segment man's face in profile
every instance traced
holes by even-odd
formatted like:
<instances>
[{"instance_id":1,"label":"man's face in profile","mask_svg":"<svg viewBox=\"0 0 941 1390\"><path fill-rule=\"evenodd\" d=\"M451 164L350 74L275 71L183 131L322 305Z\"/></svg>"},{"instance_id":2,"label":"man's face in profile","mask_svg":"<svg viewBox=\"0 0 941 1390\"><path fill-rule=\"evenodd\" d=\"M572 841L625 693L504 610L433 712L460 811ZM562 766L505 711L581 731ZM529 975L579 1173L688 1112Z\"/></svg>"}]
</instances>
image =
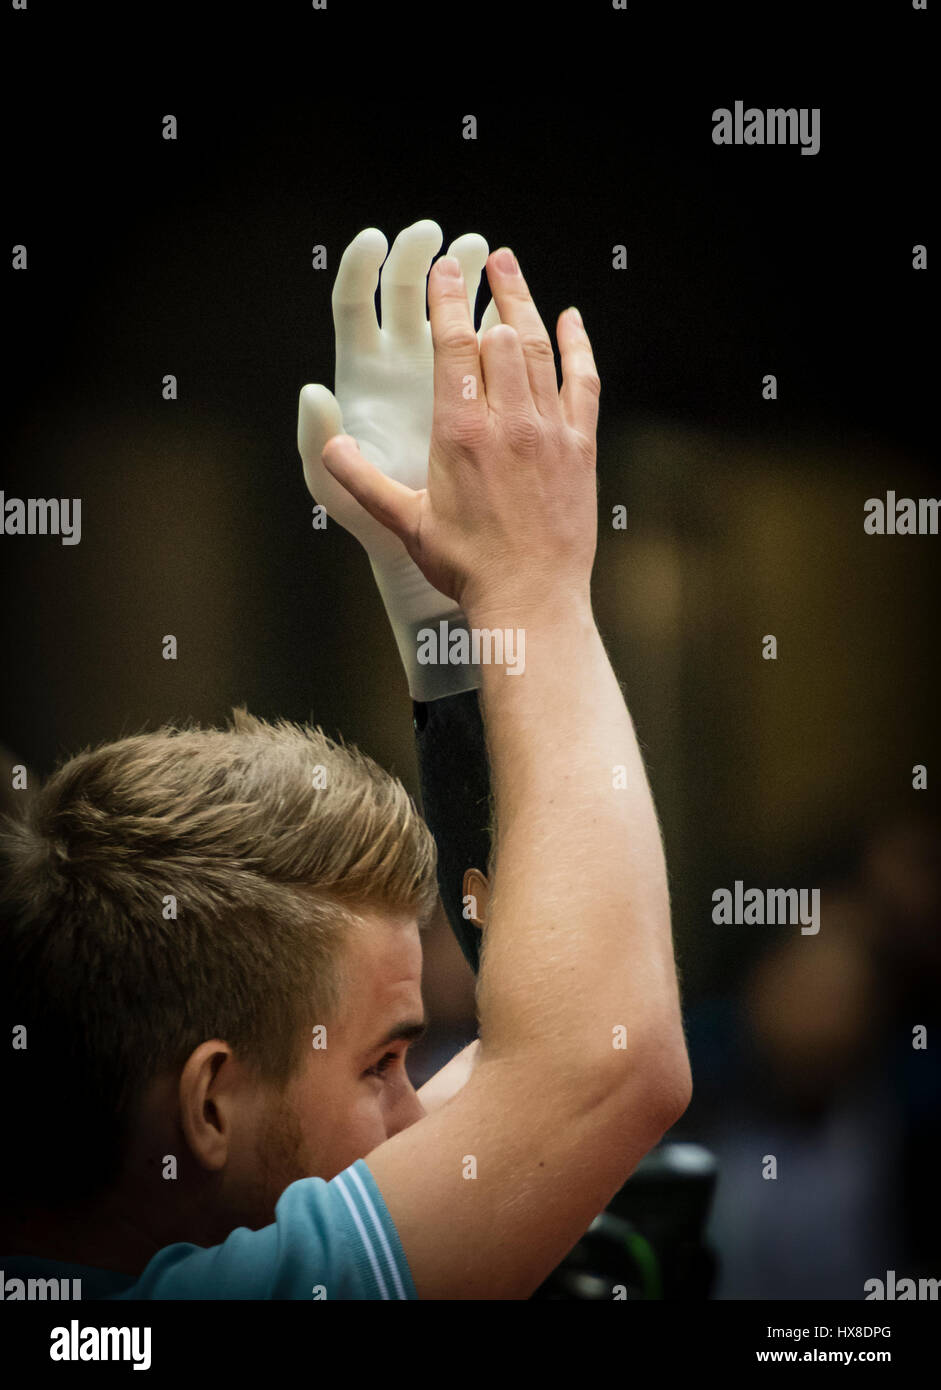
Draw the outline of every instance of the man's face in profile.
<instances>
[{"instance_id":1,"label":"man's face in profile","mask_svg":"<svg viewBox=\"0 0 941 1390\"><path fill-rule=\"evenodd\" d=\"M327 1029L326 1048L312 1047L313 1018L306 1033L307 1054L299 1072L289 1083L258 1135L258 1158L272 1206L289 1183L313 1175L328 1180L424 1115L424 1111L406 1071L405 1060L411 1033L419 1033L425 1020L421 993L422 947L415 917L371 911L349 936L345 947L348 984L339 1022Z\"/></svg>"},{"instance_id":2,"label":"man's face in profile","mask_svg":"<svg viewBox=\"0 0 941 1390\"><path fill-rule=\"evenodd\" d=\"M44 1214L15 1234L23 1251L138 1274L157 1250L182 1239L207 1246L222 1242L237 1225L257 1229L272 1223L278 1199L292 1182L309 1177L332 1178L426 1114L404 1068L408 1045L425 1030L421 990L422 946L414 915L373 910L360 913L343 942L345 985L338 1019L326 1026L326 1046L313 1047L314 1031L323 1021L312 1016L304 1025L304 1054L299 1070L283 1089L259 1081L256 1069L241 1062L223 1041L208 1039L190 1055L182 1075L174 1070L155 1079L143 1101L128 1156L126 1178L92 1214L90 1224L75 1223L64 1235L59 1221ZM179 1183L153 1185L165 1155L179 1153L181 1143L190 1150Z\"/></svg>"}]
</instances>

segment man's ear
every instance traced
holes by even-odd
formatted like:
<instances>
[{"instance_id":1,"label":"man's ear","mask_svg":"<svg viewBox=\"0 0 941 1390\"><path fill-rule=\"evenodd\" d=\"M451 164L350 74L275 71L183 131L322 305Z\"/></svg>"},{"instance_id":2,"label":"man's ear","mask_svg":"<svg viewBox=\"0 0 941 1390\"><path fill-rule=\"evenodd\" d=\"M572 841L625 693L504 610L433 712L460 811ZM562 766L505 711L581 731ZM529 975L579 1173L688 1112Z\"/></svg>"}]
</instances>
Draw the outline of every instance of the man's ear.
<instances>
[{"instance_id":1,"label":"man's ear","mask_svg":"<svg viewBox=\"0 0 941 1390\"><path fill-rule=\"evenodd\" d=\"M227 1160L231 1138L231 1116L229 1112L229 1097L223 1084L227 1070L231 1074L234 1057L230 1046L218 1038L203 1043L192 1052L183 1069L179 1085L180 1120L185 1138L195 1161L207 1170L217 1171L223 1168Z\"/></svg>"},{"instance_id":2,"label":"man's ear","mask_svg":"<svg viewBox=\"0 0 941 1390\"><path fill-rule=\"evenodd\" d=\"M489 905L490 889L489 883L486 877L478 868L468 868L465 873L463 881L463 899L471 898L472 902L467 905L467 919L482 930L486 926L487 913Z\"/></svg>"}]
</instances>

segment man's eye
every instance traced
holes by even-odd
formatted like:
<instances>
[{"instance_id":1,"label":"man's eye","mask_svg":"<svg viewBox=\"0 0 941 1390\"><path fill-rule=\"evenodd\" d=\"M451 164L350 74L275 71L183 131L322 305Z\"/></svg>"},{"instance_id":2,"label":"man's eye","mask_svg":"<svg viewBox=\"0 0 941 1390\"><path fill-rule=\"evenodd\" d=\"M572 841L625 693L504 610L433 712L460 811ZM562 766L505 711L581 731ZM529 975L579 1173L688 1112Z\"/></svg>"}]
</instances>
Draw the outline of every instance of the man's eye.
<instances>
[{"instance_id":1,"label":"man's eye","mask_svg":"<svg viewBox=\"0 0 941 1390\"><path fill-rule=\"evenodd\" d=\"M367 1069L366 1075L372 1075L381 1076L388 1068L393 1063L397 1060L398 1054L394 1052L387 1052L374 1067Z\"/></svg>"}]
</instances>

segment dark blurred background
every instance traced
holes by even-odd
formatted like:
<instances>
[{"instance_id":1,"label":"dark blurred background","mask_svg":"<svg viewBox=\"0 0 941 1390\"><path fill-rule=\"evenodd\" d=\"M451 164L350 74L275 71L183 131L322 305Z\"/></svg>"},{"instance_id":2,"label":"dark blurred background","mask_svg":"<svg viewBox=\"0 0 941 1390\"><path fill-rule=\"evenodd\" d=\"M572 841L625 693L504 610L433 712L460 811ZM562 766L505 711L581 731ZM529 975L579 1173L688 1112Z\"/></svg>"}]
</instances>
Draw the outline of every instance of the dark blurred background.
<instances>
[{"instance_id":1,"label":"dark blurred background","mask_svg":"<svg viewBox=\"0 0 941 1390\"><path fill-rule=\"evenodd\" d=\"M429 65L425 88L364 80L336 14L282 84L268 58L144 67L145 31L112 63L92 44L49 79L49 31L20 33L11 90L18 135L7 140L8 241L28 246L29 271L8 273L8 408L2 486L8 497L82 497L82 544L63 547L56 537L3 537L1 791L16 760L45 776L65 754L177 718L219 723L238 702L260 716L309 720L360 745L418 792L408 690L364 553L339 526L315 533L295 443L297 394L306 381L333 385L332 283L342 248L368 224L393 236L420 217L434 217L448 241L468 230L515 249L550 332L567 304L580 307L602 377L596 613L638 729L664 831L696 1096L675 1135L710 1146L721 1166L711 1234L720 1258L719 1297L861 1297L865 1278L938 1273L939 1231L930 1178L938 1139L937 1031L941 903L935 658L938 537L865 535L863 504L871 496L933 497L934 386L927 355L927 273L912 270L912 245L928 240L925 179L930 86L919 44L907 50L903 101L849 63L772 80L755 67L688 81L644 71L643 52L598 48L598 82L581 66L577 101L564 68L514 101ZM441 914L426 938L426 1002L434 1028L411 1066L416 1085L474 1032L472 978ZM739 99L761 106L820 107L822 149L714 147L711 110ZM822 888L822 930L713 924L712 893L739 878L748 886ZM165 374L178 377L179 400L161 399ZM761 659L764 634L777 636L778 660ZM166 633L179 640L178 661L161 659ZM165 114L179 120L177 141L160 138ZM311 269L313 245L327 246L328 269ZM478 140L461 139L464 115L477 116ZM761 399L765 374L777 376L778 400ZM928 788L913 790L914 765L928 766ZM915 1026L928 1027L928 1050L912 1049ZM778 1180L762 1178L764 1156L777 1156ZM610 526L615 505L627 506L627 530ZM615 246L626 247L627 269L611 268ZM607 10L609 42L625 41Z\"/></svg>"}]
</instances>

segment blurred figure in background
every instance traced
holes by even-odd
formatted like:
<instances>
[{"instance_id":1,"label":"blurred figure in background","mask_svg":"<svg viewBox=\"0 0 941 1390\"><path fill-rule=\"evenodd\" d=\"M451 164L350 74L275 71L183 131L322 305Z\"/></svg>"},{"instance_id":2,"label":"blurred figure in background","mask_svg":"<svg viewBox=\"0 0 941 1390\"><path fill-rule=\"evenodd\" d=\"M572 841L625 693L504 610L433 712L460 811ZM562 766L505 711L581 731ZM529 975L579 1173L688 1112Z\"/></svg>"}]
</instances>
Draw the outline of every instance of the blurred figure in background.
<instances>
[{"instance_id":1,"label":"blurred figure in background","mask_svg":"<svg viewBox=\"0 0 941 1390\"><path fill-rule=\"evenodd\" d=\"M865 842L854 879L823 893L820 936L790 938L766 951L748 971L741 997L704 1004L690 1019L690 1047L702 1108L683 1125L714 1150L721 1172L710 1232L721 1262L716 1297L727 1299L863 1299L865 1281L893 1269L909 1276L938 1274L927 1266L937 1248L938 1232L929 1171L938 1134L938 1073L930 1048L937 1014L941 872L937 827L918 821L881 828ZM928 1049L913 1048L913 1028L928 1028Z\"/></svg>"}]
</instances>

